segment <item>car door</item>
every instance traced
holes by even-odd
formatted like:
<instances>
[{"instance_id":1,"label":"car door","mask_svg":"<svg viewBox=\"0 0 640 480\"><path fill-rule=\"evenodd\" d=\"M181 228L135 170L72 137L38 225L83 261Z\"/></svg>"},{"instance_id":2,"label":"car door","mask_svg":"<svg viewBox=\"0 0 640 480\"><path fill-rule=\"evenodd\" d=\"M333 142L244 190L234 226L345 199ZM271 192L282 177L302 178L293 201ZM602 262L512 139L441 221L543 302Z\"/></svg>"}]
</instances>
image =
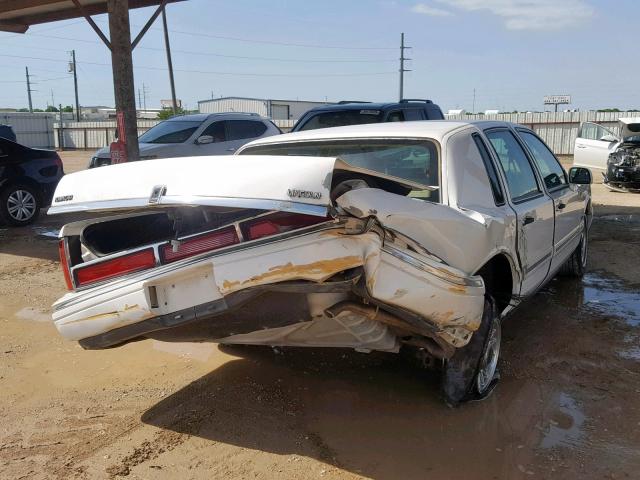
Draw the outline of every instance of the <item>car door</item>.
<instances>
[{"instance_id":1,"label":"car door","mask_svg":"<svg viewBox=\"0 0 640 480\"><path fill-rule=\"evenodd\" d=\"M589 168L594 168L606 170L608 157L615 149L617 142L613 141L602 140L604 136L616 137L611 131L595 123L589 122L585 122L581 124L574 146L574 165Z\"/></svg>"},{"instance_id":2,"label":"car door","mask_svg":"<svg viewBox=\"0 0 640 480\"><path fill-rule=\"evenodd\" d=\"M552 198L554 205L555 224L554 235L554 253L550 268L551 273L558 269L574 251L579 241L579 236L583 227L584 205L584 194L574 185L569 184L567 175L560 163L545 143L532 132L524 129L518 129L518 133L528 149L542 179L548 195Z\"/></svg>"},{"instance_id":3,"label":"car door","mask_svg":"<svg viewBox=\"0 0 640 480\"><path fill-rule=\"evenodd\" d=\"M507 186L510 204L516 214L517 252L523 276L520 295L527 295L535 291L545 279L549 270L553 251L554 207L552 199L547 196L539 182L532 165L523 147L513 131L506 127L490 128L484 132L496 156Z\"/></svg>"}]
</instances>

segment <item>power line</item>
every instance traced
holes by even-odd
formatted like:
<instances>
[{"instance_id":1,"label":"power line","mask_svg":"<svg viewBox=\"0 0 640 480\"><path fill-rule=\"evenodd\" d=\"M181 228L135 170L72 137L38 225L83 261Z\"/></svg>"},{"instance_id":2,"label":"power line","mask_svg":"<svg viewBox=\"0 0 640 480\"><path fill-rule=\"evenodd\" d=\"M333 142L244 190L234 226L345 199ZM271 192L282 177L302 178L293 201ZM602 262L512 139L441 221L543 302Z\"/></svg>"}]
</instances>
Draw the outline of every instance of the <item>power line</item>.
<instances>
[{"instance_id":1,"label":"power line","mask_svg":"<svg viewBox=\"0 0 640 480\"><path fill-rule=\"evenodd\" d=\"M393 72L376 72L354 73L312 73L308 74L286 73L266 73L244 72L211 71L203 70L175 69L176 72L233 76L277 77L361 77L396 74ZM56 62L67 62L67 60L38 57L14 55L8 54L0 54L0 57L5 57L45 61ZM166 67L142 66L135 66L134 69L141 69L161 71L167 71ZM105 63L82 61L77 64L111 67L111 64Z\"/></svg>"},{"instance_id":2,"label":"power line","mask_svg":"<svg viewBox=\"0 0 640 480\"><path fill-rule=\"evenodd\" d=\"M201 52L185 50L180 50L172 49L172 52L182 54L202 56L210 56L224 58L228 58L248 60L258 60L303 63L389 63L398 61L393 59L368 60L362 59L311 59L293 58L291 59L279 57L266 57L254 56L232 55L209 52ZM50 35L30 34L30 36L63 40L95 44L101 44L101 42L90 40L67 37ZM160 51L165 51L161 48L149 47L144 47L139 45L135 48L139 50ZM36 49L40 48L43 50L57 50L43 47L25 47ZM169 32L173 32L171 29Z\"/></svg>"}]
</instances>

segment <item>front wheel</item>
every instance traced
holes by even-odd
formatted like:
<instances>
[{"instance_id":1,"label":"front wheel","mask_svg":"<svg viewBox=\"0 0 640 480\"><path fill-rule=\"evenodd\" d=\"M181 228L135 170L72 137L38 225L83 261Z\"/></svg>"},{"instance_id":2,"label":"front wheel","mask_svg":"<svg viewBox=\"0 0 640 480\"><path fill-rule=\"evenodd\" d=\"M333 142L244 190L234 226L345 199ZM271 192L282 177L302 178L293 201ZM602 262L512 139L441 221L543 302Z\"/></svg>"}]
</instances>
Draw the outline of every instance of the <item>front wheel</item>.
<instances>
[{"instance_id":1,"label":"front wheel","mask_svg":"<svg viewBox=\"0 0 640 480\"><path fill-rule=\"evenodd\" d=\"M497 368L501 343L501 334L500 317L493 298L487 295L485 299L483 315L480 327L472 336L468 344L461 348L457 349L453 356L445 361L442 380L442 388L445 400L449 405L454 406L467 401L481 399L489 395L495 386L499 377Z\"/></svg>"},{"instance_id":2,"label":"front wheel","mask_svg":"<svg viewBox=\"0 0 640 480\"><path fill-rule=\"evenodd\" d=\"M0 193L0 216L7 224L15 226L22 226L27 225L35 221L38 216L41 205L38 194L35 190L30 187L23 185L11 185Z\"/></svg>"}]
</instances>

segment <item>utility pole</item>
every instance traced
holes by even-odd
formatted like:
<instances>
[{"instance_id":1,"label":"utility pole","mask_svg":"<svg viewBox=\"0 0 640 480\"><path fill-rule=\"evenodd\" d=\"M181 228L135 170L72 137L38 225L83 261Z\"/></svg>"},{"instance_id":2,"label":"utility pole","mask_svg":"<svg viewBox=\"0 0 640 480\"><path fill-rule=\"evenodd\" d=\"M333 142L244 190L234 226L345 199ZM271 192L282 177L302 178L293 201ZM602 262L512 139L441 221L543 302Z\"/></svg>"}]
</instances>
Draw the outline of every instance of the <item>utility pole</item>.
<instances>
[{"instance_id":1,"label":"utility pole","mask_svg":"<svg viewBox=\"0 0 640 480\"><path fill-rule=\"evenodd\" d=\"M28 67L25 67L26 75L27 90L28 94L29 112L33 114L32 97L31 95L32 91L30 81L30 77L28 69Z\"/></svg>"},{"instance_id":2,"label":"utility pole","mask_svg":"<svg viewBox=\"0 0 640 480\"><path fill-rule=\"evenodd\" d=\"M116 112L121 115L124 133L120 138L126 146L127 161L136 161L139 157L139 149L137 133L134 80L132 61L132 50L129 17L129 0L107 0L111 53Z\"/></svg>"},{"instance_id":3,"label":"utility pole","mask_svg":"<svg viewBox=\"0 0 640 480\"><path fill-rule=\"evenodd\" d=\"M476 90L474 87L473 92L473 102L472 113L476 114L475 110L476 98Z\"/></svg>"},{"instance_id":4,"label":"utility pole","mask_svg":"<svg viewBox=\"0 0 640 480\"><path fill-rule=\"evenodd\" d=\"M147 90L146 86L143 81L142 91L143 95L143 108L146 112L146 100Z\"/></svg>"},{"instance_id":5,"label":"utility pole","mask_svg":"<svg viewBox=\"0 0 640 480\"><path fill-rule=\"evenodd\" d=\"M142 109L142 105L141 94L140 88L138 88L138 109L140 110Z\"/></svg>"},{"instance_id":6,"label":"utility pole","mask_svg":"<svg viewBox=\"0 0 640 480\"><path fill-rule=\"evenodd\" d=\"M162 15L164 34L165 44L167 59L170 81L171 92L172 98L172 102L173 114L176 115L177 113L177 103L175 89L173 69L171 55L169 38L167 25L166 12L166 4L162 9Z\"/></svg>"},{"instance_id":7,"label":"utility pole","mask_svg":"<svg viewBox=\"0 0 640 480\"><path fill-rule=\"evenodd\" d=\"M75 98L76 112L76 121L79 122L80 120L80 112L78 92L77 72L76 63L75 50L71 50L72 58L72 66L74 81Z\"/></svg>"},{"instance_id":8,"label":"utility pole","mask_svg":"<svg viewBox=\"0 0 640 480\"><path fill-rule=\"evenodd\" d=\"M404 43L404 33L401 33L400 55L399 82L399 100L401 101L404 96L404 72L412 71L404 68L404 66L406 61L411 59L405 57L405 50L412 47L406 47Z\"/></svg>"}]
</instances>

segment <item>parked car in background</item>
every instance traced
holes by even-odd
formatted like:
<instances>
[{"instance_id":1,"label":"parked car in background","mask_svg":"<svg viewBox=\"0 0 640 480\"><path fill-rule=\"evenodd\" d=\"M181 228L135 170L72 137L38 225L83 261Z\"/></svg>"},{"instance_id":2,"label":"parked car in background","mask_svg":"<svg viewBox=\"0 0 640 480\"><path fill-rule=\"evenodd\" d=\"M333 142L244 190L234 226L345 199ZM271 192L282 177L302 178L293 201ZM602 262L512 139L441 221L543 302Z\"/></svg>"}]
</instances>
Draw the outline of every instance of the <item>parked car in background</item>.
<instances>
[{"instance_id":1,"label":"parked car in background","mask_svg":"<svg viewBox=\"0 0 640 480\"><path fill-rule=\"evenodd\" d=\"M326 105L314 108L308 111L301 117L292 130L293 132L331 127L376 123L422 120L443 120L444 116L439 106L435 104L430 100L406 99L399 102L386 103L353 102L345 101L332 105Z\"/></svg>"},{"instance_id":2,"label":"parked car in background","mask_svg":"<svg viewBox=\"0 0 640 480\"><path fill-rule=\"evenodd\" d=\"M64 225L60 233L61 263L69 292L53 305L53 321L61 334L88 349L109 348L146 337L166 341L206 341L222 343L353 348L397 352L403 346L435 359L443 368L443 391L450 404L485 396L494 386L501 339L500 319L560 272L581 277L587 261L587 236L592 216L589 170L574 168L567 174L547 146L528 128L502 122L450 122L446 121L367 125L300 132L253 141L232 157L165 159L116 165L99 172L90 170L67 175L58 186L50 213L105 211L113 215Z\"/></svg>"},{"instance_id":3,"label":"parked car in background","mask_svg":"<svg viewBox=\"0 0 640 480\"><path fill-rule=\"evenodd\" d=\"M157 124L139 137L140 160L163 158L214 155L227 155L231 154L244 144L254 139L282 133L279 129L271 120L252 113L222 113L218 114L197 114L176 116ZM97 167L111 164L109 146L97 151L90 161L89 168Z\"/></svg>"},{"instance_id":4,"label":"parked car in background","mask_svg":"<svg viewBox=\"0 0 640 480\"><path fill-rule=\"evenodd\" d=\"M640 117L618 119L619 129L619 135L601 125L589 122L585 122L581 124L578 136L575 141L574 156L574 165L602 171L605 186L615 191L640 191Z\"/></svg>"},{"instance_id":5,"label":"parked car in background","mask_svg":"<svg viewBox=\"0 0 640 480\"><path fill-rule=\"evenodd\" d=\"M3 138L16 142L16 136L11 126L7 125L0 125L0 138Z\"/></svg>"},{"instance_id":6,"label":"parked car in background","mask_svg":"<svg viewBox=\"0 0 640 480\"><path fill-rule=\"evenodd\" d=\"M55 151L29 148L4 138L0 138L0 219L9 225L18 226L26 225L35 221L41 208L49 205L58 182L64 174L62 161Z\"/></svg>"}]
</instances>

